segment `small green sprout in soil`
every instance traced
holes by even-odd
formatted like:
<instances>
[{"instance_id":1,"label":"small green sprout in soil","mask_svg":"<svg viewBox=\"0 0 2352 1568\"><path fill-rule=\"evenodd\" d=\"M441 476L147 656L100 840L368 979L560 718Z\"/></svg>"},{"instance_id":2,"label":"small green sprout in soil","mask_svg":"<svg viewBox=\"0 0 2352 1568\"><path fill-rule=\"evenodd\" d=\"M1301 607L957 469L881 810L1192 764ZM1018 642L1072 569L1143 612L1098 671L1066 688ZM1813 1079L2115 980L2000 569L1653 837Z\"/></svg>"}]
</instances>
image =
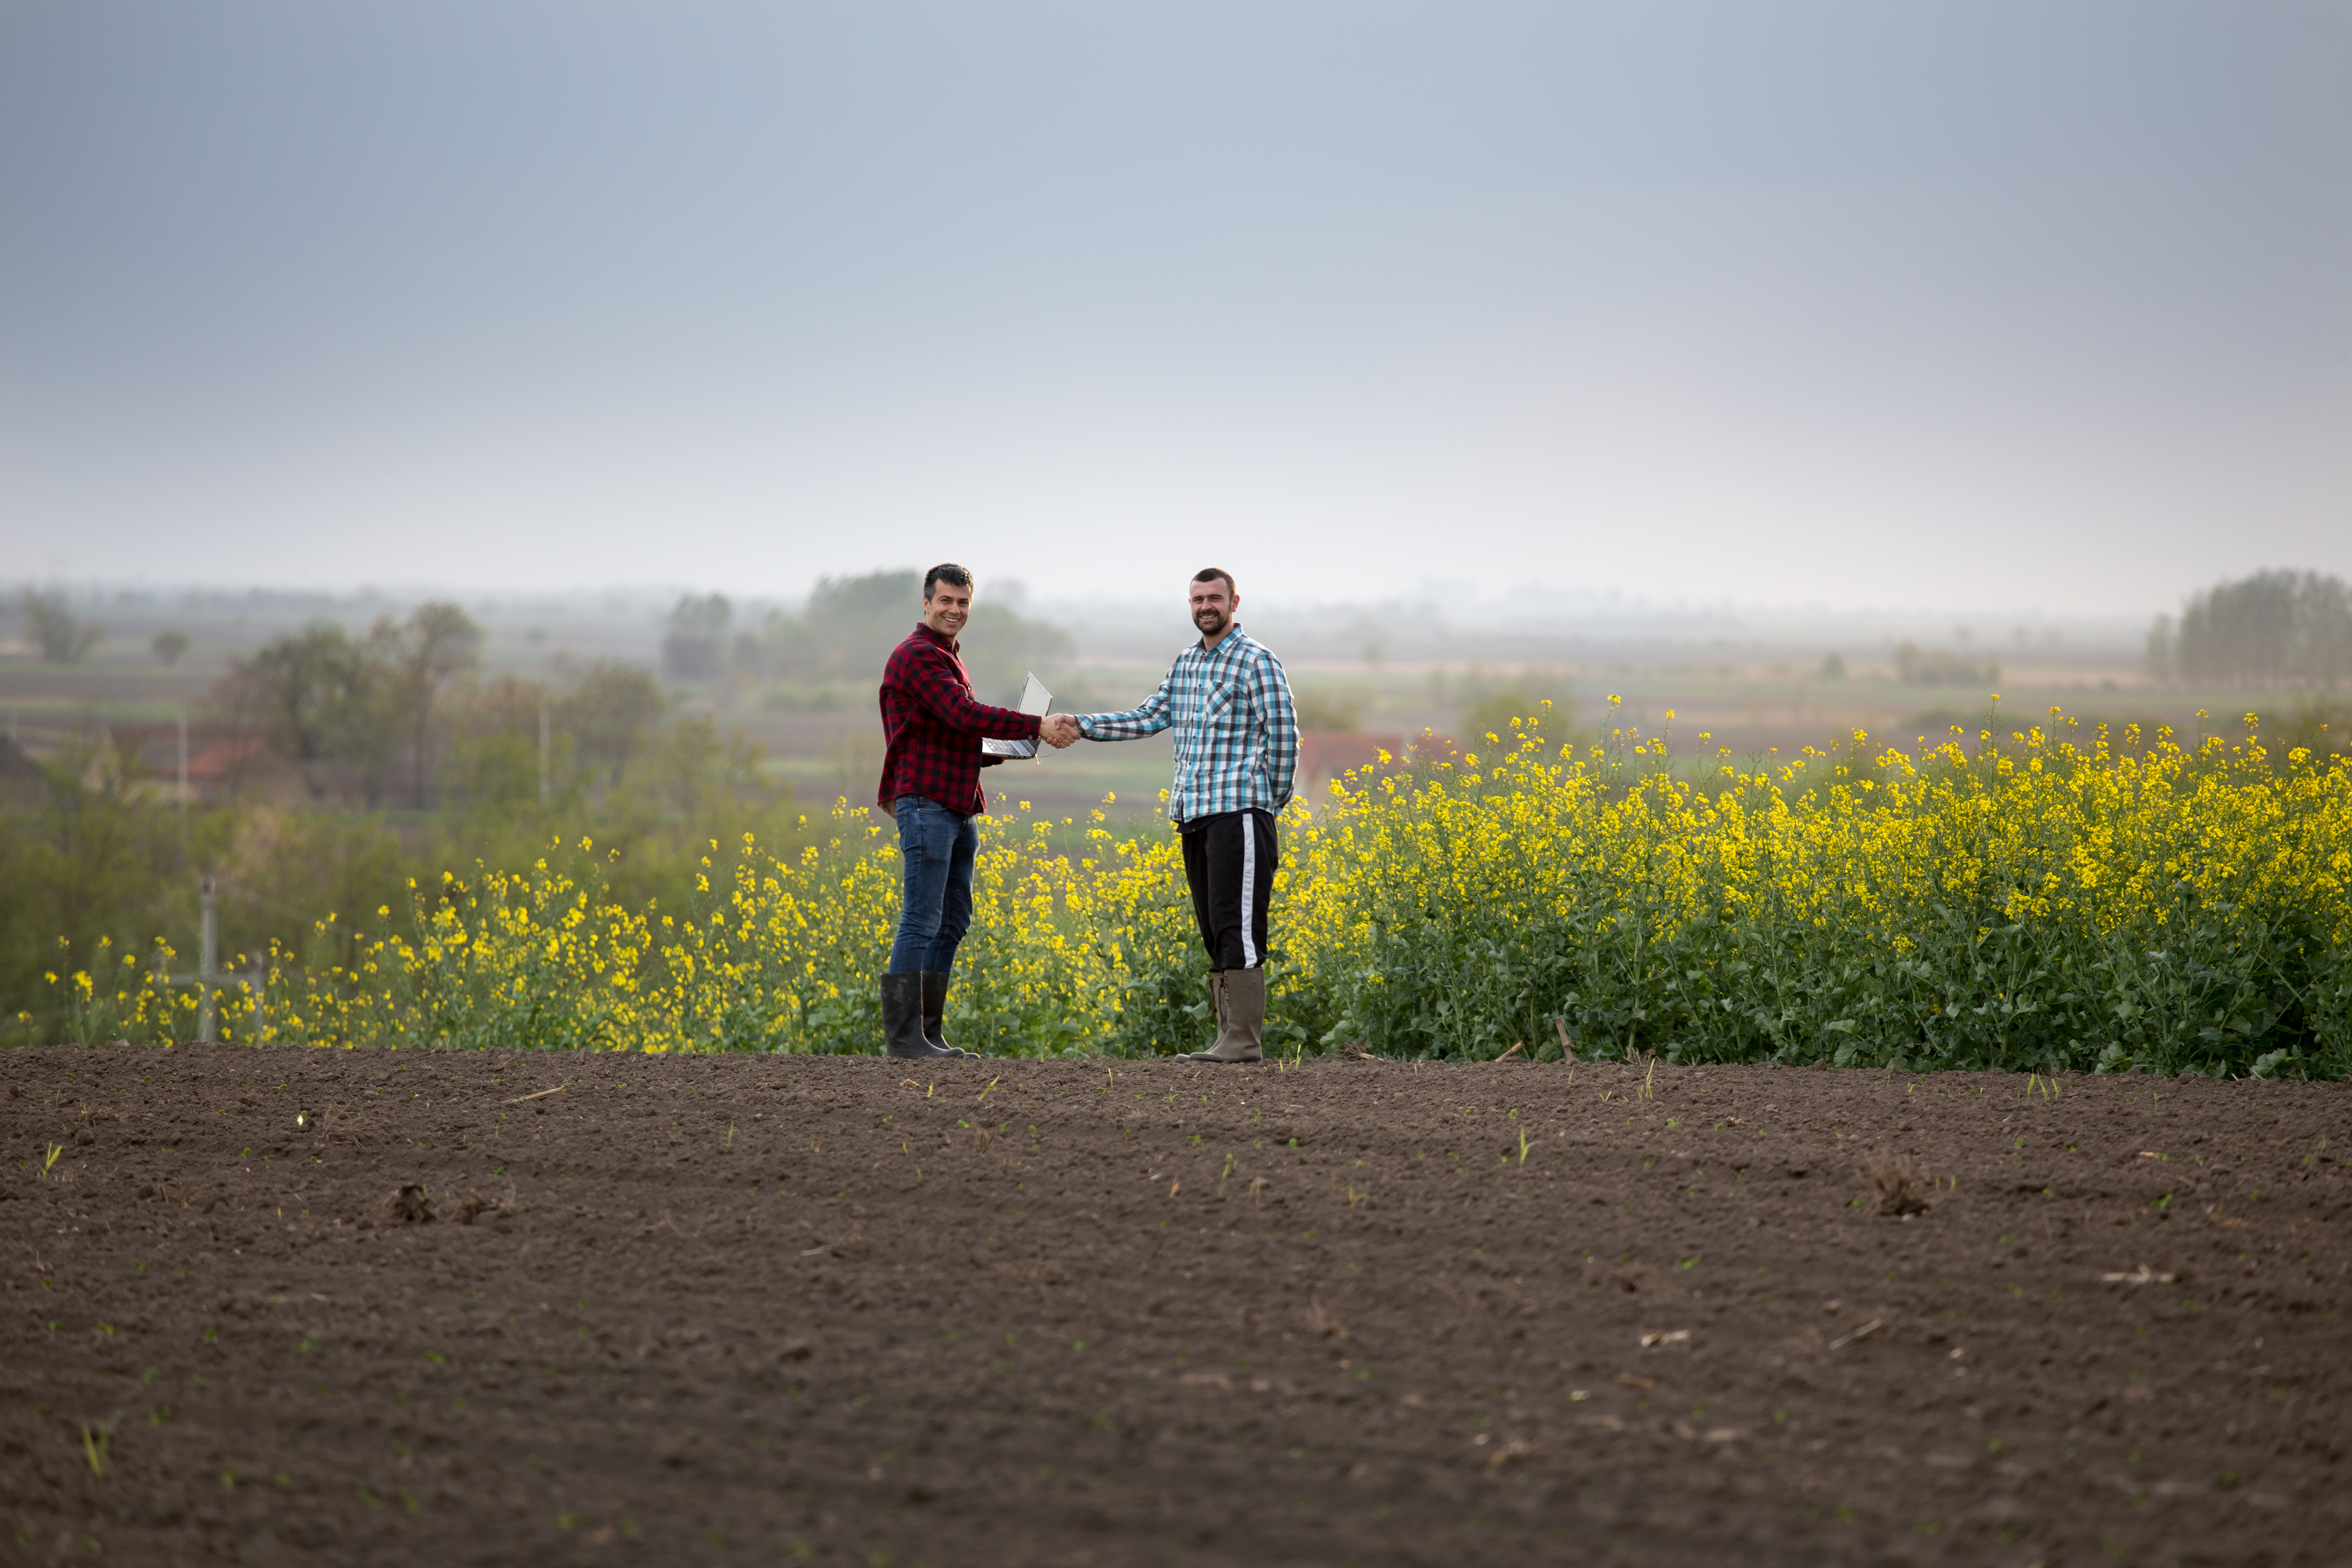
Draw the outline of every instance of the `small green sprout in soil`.
<instances>
[{"instance_id":1,"label":"small green sprout in soil","mask_svg":"<svg viewBox=\"0 0 2352 1568\"><path fill-rule=\"evenodd\" d=\"M102 1422L82 1422L80 1426L81 1442L86 1460L94 1476L102 1480L106 1475L111 1432L108 1425Z\"/></svg>"}]
</instances>

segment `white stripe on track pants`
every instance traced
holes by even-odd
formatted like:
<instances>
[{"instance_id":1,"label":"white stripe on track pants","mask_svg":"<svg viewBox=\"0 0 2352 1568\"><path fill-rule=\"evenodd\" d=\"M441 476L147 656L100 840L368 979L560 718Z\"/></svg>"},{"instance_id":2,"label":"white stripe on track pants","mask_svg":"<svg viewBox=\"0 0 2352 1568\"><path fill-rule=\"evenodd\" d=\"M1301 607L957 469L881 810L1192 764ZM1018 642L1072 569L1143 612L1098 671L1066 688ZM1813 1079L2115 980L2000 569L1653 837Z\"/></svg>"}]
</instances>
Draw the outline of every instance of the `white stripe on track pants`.
<instances>
[{"instance_id":1,"label":"white stripe on track pants","mask_svg":"<svg viewBox=\"0 0 2352 1568\"><path fill-rule=\"evenodd\" d=\"M1267 910L1279 851L1273 816L1259 809L1213 815L1183 823L1181 836L1184 867L1201 933L1213 971L1262 966L1267 942Z\"/></svg>"}]
</instances>

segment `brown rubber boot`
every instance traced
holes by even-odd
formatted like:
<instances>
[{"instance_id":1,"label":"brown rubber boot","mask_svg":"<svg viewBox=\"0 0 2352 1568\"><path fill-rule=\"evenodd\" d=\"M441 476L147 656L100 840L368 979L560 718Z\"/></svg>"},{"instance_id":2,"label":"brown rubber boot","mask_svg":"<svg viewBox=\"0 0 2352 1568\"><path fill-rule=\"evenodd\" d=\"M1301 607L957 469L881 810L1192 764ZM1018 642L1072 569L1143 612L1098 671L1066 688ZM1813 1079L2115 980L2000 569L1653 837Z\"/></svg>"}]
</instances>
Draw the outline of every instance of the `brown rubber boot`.
<instances>
[{"instance_id":1,"label":"brown rubber boot","mask_svg":"<svg viewBox=\"0 0 2352 1568\"><path fill-rule=\"evenodd\" d=\"M949 1056L965 1059L978 1059L978 1053L952 1046L944 1041L943 1029L944 1006L951 977L946 973L922 971L922 1036L932 1047Z\"/></svg>"},{"instance_id":2,"label":"brown rubber boot","mask_svg":"<svg viewBox=\"0 0 2352 1568\"><path fill-rule=\"evenodd\" d=\"M1192 1062L1223 1064L1254 1063L1263 1061L1262 1038L1265 1007L1265 973L1262 967L1224 971L1220 976L1220 1027L1217 1040L1208 1050L1182 1055L1176 1059Z\"/></svg>"},{"instance_id":3,"label":"brown rubber boot","mask_svg":"<svg viewBox=\"0 0 2352 1568\"><path fill-rule=\"evenodd\" d=\"M1223 1038L1225 1030L1226 1003L1224 984L1226 972L1212 970L1208 977L1213 1018L1215 1027L1210 1050L1213 1050L1216 1043ZM1185 1060L1202 1053L1178 1053L1173 1059Z\"/></svg>"}]
</instances>

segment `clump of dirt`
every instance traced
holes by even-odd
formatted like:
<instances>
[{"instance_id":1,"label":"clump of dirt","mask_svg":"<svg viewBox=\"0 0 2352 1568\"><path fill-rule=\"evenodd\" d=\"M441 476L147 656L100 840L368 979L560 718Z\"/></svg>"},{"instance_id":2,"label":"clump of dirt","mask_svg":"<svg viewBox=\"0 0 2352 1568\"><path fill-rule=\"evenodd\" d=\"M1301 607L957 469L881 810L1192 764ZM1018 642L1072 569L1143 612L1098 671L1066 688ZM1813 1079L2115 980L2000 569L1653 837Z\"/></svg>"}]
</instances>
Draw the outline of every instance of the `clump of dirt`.
<instances>
[{"instance_id":1,"label":"clump of dirt","mask_svg":"<svg viewBox=\"0 0 2352 1568\"><path fill-rule=\"evenodd\" d=\"M421 1184L406 1184L388 1194L378 1207L377 1215L382 1222L392 1225L442 1223L469 1225L480 1215L508 1213L508 1205L500 1201L486 1198L477 1187L433 1197Z\"/></svg>"},{"instance_id":2,"label":"clump of dirt","mask_svg":"<svg viewBox=\"0 0 2352 1568\"><path fill-rule=\"evenodd\" d=\"M461 1193L446 1195L436 1204L436 1217L447 1223L470 1224L479 1215L502 1212L502 1206L499 1202L485 1197L478 1188L468 1187Z\"/></svg>"},{"instance_id":3,"label":"clump of dirt","mask_svg":"<svg viewBox=\"0 0 2352 1568\"><path fill-rule=\"evenodd\" d=\"M1338 1311L1318 1300L1309 1300L1305 1316L1307 1328L1320 1338L1330 1340L1346 1340L1349 1336L1349 1329Z\"/></svg>"},{"instance_id":4,"label":"clump of dirt","mask_svg":"<svg viewBox=\"0 0 2352 1568\"><path fill-rule=\"evenodd\" d=\"M1856 1179L1874 1196L1874 1212L1885 1216L1907 1217L1927 1213L1932 1205L1925 1195L1928 1179L1918 1168L1910 1153L1880 1151L1856 1173Z\"/></svg>"},{"instance_id":5,"label":"clump of dirt","mask_svg":"<svg viewBox=\"0 0 2352 1568\"><path fill-rule=\"evenodd\" d=\"M379 1206L379 1218L389 1224L414 1224L429 1223L436 1217L431 1202L421 1184L410 1184L400 1187L388 1195Z\"/></svg>"},{"instance_id":6,"label":"clump of dirt","mask_svg":"<svg viewBox=\"0 0 2352 1568\"><path fill-rule=\"evenodd\" d=\"M1648 1264L1625 1258L1611 1263L1589 1258L1584 1260L1580 1272L1581 1280L1587 1288L1612 1289L1628 1294L1672 1295L1679 1292L1680 1288L1671 1277Z\"/></svg>"},{"instance_id":7,"label":"clump of dirt","mask_svg":"<svg viewBox=\"0 0 2352 1568\"><path fill-rule=\"evenodd\" d=\"M0 1525L24 1562L1108 1563L1564 1561L1657 1563L2335 1562L2352 1530L2341 1417L2352 1360L2352 1096L2339 1085L1903 1074L1604 1064L1324 1062L1247 1069L1097 1061L940 1064L919 1079L879 1059L310 1052L185 1047L9 1052L0 1186ZM1807 1177L1860 1167L1859 1188Z\"/></svg>"}]
</instances>

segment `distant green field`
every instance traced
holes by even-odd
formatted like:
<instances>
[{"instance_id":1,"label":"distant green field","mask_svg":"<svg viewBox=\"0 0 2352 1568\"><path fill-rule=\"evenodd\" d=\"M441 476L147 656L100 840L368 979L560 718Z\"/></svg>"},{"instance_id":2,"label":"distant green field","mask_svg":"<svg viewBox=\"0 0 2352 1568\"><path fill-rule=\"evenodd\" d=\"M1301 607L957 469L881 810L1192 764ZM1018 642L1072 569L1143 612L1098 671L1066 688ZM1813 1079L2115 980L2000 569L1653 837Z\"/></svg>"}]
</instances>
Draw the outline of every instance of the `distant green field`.
<instances>
[{"instance_id":1,"label":"distant green field","mask_svg":"<svg viewBox=\"0 0 2352 1568\"><path fill-rule=\"evenodd\" d=\"M1062 752L1048 751L1040 762L1010 761L982 774L992 800L1029 801L1037 816L1078 816L1103 804L1107 794L1118 796L1108 811L1121 819L1157 813L1159 794L1171 783L1172 745L1165 736L1113 745L1082 742ZM854 780L845 778L841 758L803 757L776 759L771 770L774 776L792 782L797 798L814 805L845 795L858 804L871 801L878 769L861 768Z\"/></svg>"}]
</instances>

